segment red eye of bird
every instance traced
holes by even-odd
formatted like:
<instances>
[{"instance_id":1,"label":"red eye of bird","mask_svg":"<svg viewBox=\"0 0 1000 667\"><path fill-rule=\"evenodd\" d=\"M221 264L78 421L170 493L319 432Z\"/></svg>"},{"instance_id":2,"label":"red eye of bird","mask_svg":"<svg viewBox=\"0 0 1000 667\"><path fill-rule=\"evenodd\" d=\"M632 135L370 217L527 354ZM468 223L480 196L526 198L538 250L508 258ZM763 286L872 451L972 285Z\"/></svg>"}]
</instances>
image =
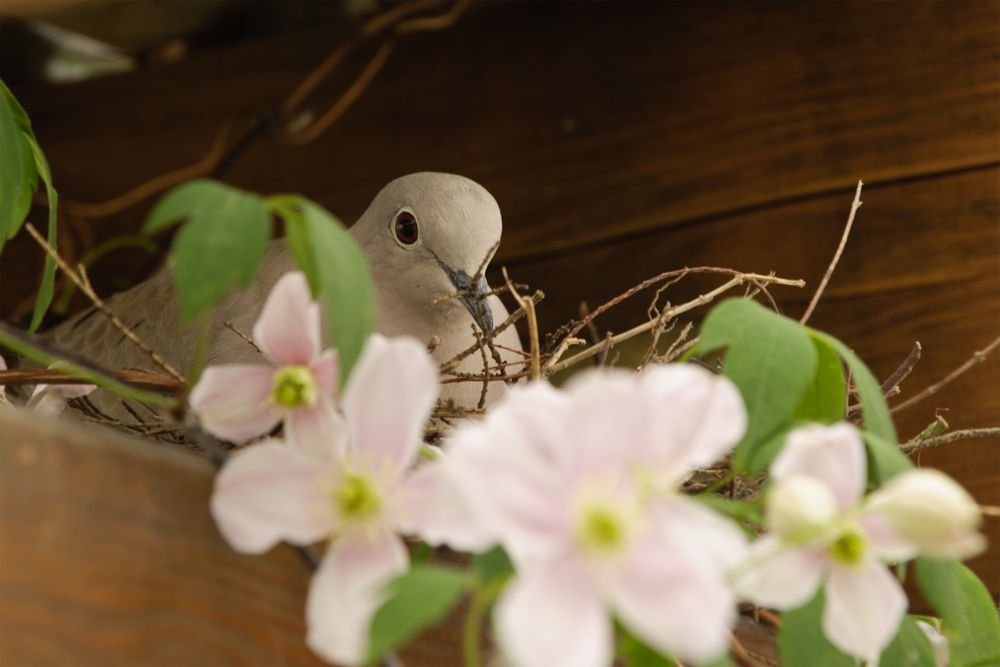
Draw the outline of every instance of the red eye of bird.
<instances>
[{"instance_id":1,"label":"red eye of bird","mask_svg":"<svg viewBox=\"0 0 1000 667\"><path fill-rule=\"evenodd\" d=\"M397 239L402 245L409 246L415 244L418 239L418 224L413 214L407 211L402 211L397 214L395 221L395 235Z\"/></svg>"}]
</instances>

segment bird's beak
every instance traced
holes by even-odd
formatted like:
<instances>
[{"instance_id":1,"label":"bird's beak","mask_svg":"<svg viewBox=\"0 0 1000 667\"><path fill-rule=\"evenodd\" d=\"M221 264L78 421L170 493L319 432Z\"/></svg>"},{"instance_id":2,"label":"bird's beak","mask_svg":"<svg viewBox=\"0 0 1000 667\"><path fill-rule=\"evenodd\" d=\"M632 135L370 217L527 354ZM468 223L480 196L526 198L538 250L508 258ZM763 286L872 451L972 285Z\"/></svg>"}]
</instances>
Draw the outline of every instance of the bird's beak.
<instances>
[{"instance_id":1,"label":"bird's beak","mask_svg":"<svg viewBox=\"0 0 1000 667\"><path fill-rule=\"evenodd\" d=\"M489 293L490 289L485 277L481 277L476 284L472 285L470 276L463 271L457 271L445 266L445 270L453 284L462 295L457 298L469 312L482 331L492 333L494 326L492 310L488 302L484 297Z\"/></svg>"}]
</instances>

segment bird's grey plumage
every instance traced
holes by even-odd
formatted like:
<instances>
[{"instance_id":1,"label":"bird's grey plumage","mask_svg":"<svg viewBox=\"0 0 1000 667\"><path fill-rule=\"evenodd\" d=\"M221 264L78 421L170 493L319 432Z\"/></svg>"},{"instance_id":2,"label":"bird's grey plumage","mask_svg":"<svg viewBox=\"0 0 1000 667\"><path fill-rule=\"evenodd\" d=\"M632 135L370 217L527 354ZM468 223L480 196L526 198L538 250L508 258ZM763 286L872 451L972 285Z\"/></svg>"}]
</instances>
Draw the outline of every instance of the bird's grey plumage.
<instances>
[{"instance_id":1,"label":"bird's grey plumage","mask_svg":"<svg viewBox=\"0 0 1000 667\"><path fill-rule=\"evenodd\" d=\"M376 292L377 331L388 336L411 336L426 343L436 336L441 341L432 354L440 364L474 343L472 300L451 299L435 302L440 295L454 294L460 287L465 287L499 242L502 228L500 211L492 195L474 181L457 175L424 172L397 178L381 190L350 232L369 259ZM180 325L170 269L164 268L150 279L107 300L110 308L135 330L143 340L183 372L191 367L198 342L198 327ZM254 281L246 288L233 292L217 307L208 337L206 360L208 364L251 362L261 359L258 352L223 324L230 321L240 332L250 332L274 283L285 273L296 268L283 239L272 241ZM148 357L99 314L86 311L56 328L50 335L53 342L114 370L131 368L158 370ZM441 397L464 407L476 407L482 387L478 382L443 384ZM419 240L410 247L396 241L394 227L396 215L404 209L416 219ZM504 361L517 361L519 356L502 348L522 349L514 326L496 336ZM483 327L506 320L507 310L495 295L485 300L491 311L479 314ZM481 374L482 358L477 354L467 357L457 371ZM118 402L108 395L95 398L101 408L121 415ZM491 383L486 403L491 403L503 393L502 383ZM478 288L486 289L485 279Z\"/></svg>"}]
</instances>

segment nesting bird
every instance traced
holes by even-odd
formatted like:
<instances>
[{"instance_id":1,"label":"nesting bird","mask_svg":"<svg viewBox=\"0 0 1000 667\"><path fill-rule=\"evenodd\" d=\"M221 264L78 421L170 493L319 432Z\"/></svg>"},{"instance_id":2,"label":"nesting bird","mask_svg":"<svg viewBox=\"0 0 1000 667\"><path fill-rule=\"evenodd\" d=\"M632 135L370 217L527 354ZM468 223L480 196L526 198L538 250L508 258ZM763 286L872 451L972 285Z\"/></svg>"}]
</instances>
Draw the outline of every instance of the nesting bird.
<instances>
[{"instance_id":1,"label":"nesting bird","mask_svg":"<svg viewBox=\"0 0 1000 667\"><path fill-rule=\"evenodd\" d=\"M441 364L477 342L473 329L489 331L507 318L507 311L496 295L483 298L491 290L482 274L500 241L502 225L499 207L488 191L468 178L450 174L423 172L397 178L384 187L349 231L368 258L376 289L376 331L388 336L411 336L425 343L437 338L440 342L431 354ZM146 281L107 300L110 309L129 324L144 341L178 369L191 368L198 343L198 326L181 324L170 271L165 268ZM209 331L205 358L208 364L253 362L260 354L224 324L229 321L239 331L250 332L272 287L281 275L297 268L283 239L272 241L251 285L230 294L217 307ZM92 309L58 326L49 334L52 342L112 369L157 369L148 357ZM441 397L463 407L475 407L480 397L481 383L461 382L442 385ZM496 335L497 349L505 362L518 361L521 344L513 326ZM477 374L484 372L481 356L477 354L466 357L456 371ZM503 383L491 381L486 404L494 402L503 392ZM94 397L99 406L120 412L109 396ZM460 293L458 297L441 300L439 296Z\"/></svg>"}]
</instances>

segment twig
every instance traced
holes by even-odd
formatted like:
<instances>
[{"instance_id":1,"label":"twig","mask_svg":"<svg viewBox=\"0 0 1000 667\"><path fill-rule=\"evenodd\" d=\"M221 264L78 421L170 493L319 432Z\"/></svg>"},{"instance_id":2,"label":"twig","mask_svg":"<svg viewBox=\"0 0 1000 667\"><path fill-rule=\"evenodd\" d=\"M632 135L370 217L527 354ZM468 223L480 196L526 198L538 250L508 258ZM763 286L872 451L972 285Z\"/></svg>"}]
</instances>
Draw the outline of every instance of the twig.
<instances>
[{"instance_id":1,"label":"twig","mask_svg":"<svg viewBox=\"0 0 1000 667\"><path fill-rule=\"evenodd\" d=\"M489 364L486 353L486 348L483 342L483 336L477 330L475 324L471 324L473 334L479 345L483 367L482 387L477 407L478 410L484 410L489 387L489 380L490 376L489 369Z\"/></svg>"},{"instance_id":2,"label":"twig","mask_svg":"<svg viewBox=\"0 0 1000 667\"><path fill-rule=\"evenodd\" d=\"M35 385L45 385L56 384L63 385L90 384L90 380L58 370L48 369L14 369L0 372L0 386ZM183 391L186 385L167 375L145 371L128 370L111 373L112 377L137 388L149 389L169 394Z\"/></svg>"},{"instance_id":3,"label":"twig","mask_svg":"<svg viewBox=\"0 0 1000 667\"><path fill-rule=\"evenodd\" d=\"M158 366L180 382L185 383L185 378L170 364L141 340L137 335L114 314L93 290L82 269L79 275L71 269L65 261L40 234L31 223L26 223L25 227L29 233L36 241L57 263L59 267L64 273L92 302L101 313L110 320L113 326L134 344Z\"/></svg>"},{"instance_id":4,"label":"twig","mask_svg":"<svg viewBox=\"0 0 1000 667\"><path fill-rule=\"evenodd\" d=\"M560 342L558 346L549 357L545 364L546 369L550 366L558 362L562 356L570 346L587 344L585 340L578 338L563 338Z\"/></svg>"},{"instance_id":5,"label":"twig","mask_svg":"<svg viewBox=\"0 0 1000 667\"><path fill-rule=\"evenodd\" d=\"M940 436L927 438L919 441L911 441L902 445L901 448L907 454L925 449L948 444L958 441L977 438L1000 438L1000 427L988 427L984 428L976 428L953 431Z\"/></svg>"},{"instance_id":6,"label":"twig","mask_svg":"<svg viewBox=\"0 0 1000 667\"><path fill-rule=\"evenodd\" d=\"M600 342L601 338L600 334L593 322L592 312L589 307L586 301L581 301L579 311L582 323L584 322L591 339L591 343L594 344ZM571 333L566 337L571 337L575 334Z\"/></svg>"},{"instance_id":7,"label":"twig","mask_svg":"<svg viewBox=\"0 0 1000 667\"><path fill-rule=\"evenodd\" d=\"M859 179L851 209L838 246L832 259L806 310L800 319L800 323L804 324L809 320L825 289L839 261L848 239L857 211L862 205L860 198L863 182Z\"/></svg>"},{"instance_id":8,"label":"twig","mask_svg":"<svg viewBox=\"0 0 1000 667\"><path fill-rule=\"evenodd\" d=\"M235 327L235 325L230 321L224 322L224 326L229 329L247 343L255 349L258 353L262 353L261 348L257 345L253 339Z\"/></svg>"},{"instance_id":9,"label":"twig","mask_svg":"<svg viewBox=\"0 0 1000 667\"><path fill-rule=\"evenodd\" d=\"M902 364L882 383L881 387L884 395L888 396L893 390L897 390L902 381L910 374L921 357L922 348L921 344L917 340L909 354Z\"/></svg>"},{"instance_id":10,"label":"twig","mask_svg":"<svg viewBox=\"0 0 1000 667\"><path fill-rule=\"evenodd\" d=\"M754 658L734 634L730 634L730 646L731 652L738 663L744 667L767 667L763 663Z\"/></svg>"},{"instance_id":11,"label":"twig","mask_svg":"<svg viewBox=\"0 0 1000 667\"><path fill-rule=\"evenodd\" d=\"M528 325L531 356L530 377L533 381L541 378L540 344L534 303L532 299L523 297L513 289L506 267L502 267L502 273L507 284L511 286L511 294L519 304L521 310L525 311Z\"/></svg>"},{"instance_id":12,"label":"twig","mask_svg":"<svg viewBox=\"0 0 1000 667\"><path fill-rule=\"evenodd\" d=\"M666 317L672 318L710 302L716 297L737 286L752 279L773 284L800 286L804 285L804 281L784 279L773 276L767 276L734 272L736 275L724 284L686 303L671 308L664 311ZM557 372L600 353L606 343L601 343L592 346L563 361L548 368L548 374ZM616 345L651 329L656 326L656 320L650 320L627 331L612 337L611 344ZM591 313L591 318L596 314L606 308L602 307ZM727 272L713 267L711 271ZM577 332L585 324L581 324L576 327ZM635 287L628 291L634 293Z\"/></svg>"},{"instance_id":13,"label":"twig","mask_svg":"<svg viewBox=\"0 0 1000 667\"><path fill-rule=\"evenodd\" d=\"M477 351L478 343L473 345L457 354L449 360L443 363L439 368L439 372L443 374L455 368L467 357ZM493 329L494 337L524 317L526 313L524 307L520 307L515 312L511 313L505 321ZM536 290L532 296L524 298L536 306L545 296L541 290Z\"/></svg>"},{"instance_id":14,"label":"twig","mask_svg":"<svg viewBox=\"0 0 1000 667\"><path fill-rule=\"evenodd\" d=\"M1000 335L983 349L976 352L964 363L939 381L909 399L891 407L890 412L894 413L905 409L935 394L945 386L975 366L983 362L990 353L1000 345Z\"/></svg>"}]
</instances>

